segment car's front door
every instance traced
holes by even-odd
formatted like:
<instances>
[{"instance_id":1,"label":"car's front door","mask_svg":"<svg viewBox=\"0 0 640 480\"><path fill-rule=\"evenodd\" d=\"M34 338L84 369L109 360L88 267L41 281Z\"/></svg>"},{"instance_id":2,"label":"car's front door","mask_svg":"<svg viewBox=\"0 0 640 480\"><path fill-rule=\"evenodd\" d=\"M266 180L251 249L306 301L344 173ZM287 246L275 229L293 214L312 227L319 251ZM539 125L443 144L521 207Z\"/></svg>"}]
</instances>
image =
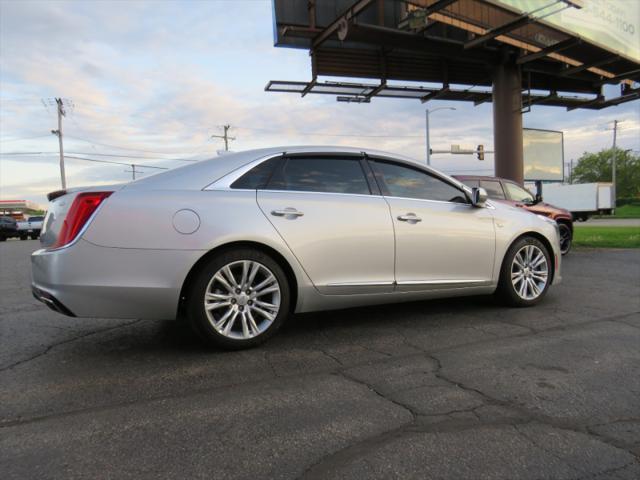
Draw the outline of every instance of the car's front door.
<instances>
[{"instance_id":1,"label":"car's front door","mask_svg":"<svg viewBox=\"0 0 640 480\"><path fill-rule=\"evenodd\" d=\"M442 178L410 165L386 160L372 160L371 162L390 208L395 229L396 245L395 280L400 291L411 291L486 285L492 281L495 251L495 233L492 213L486 208L475 208L470 204L464 191Z\"/></svg>"},{"instance_id":2,"label":"car's front door","mask_svg":"<svg viewBox=\"0 0 640 480\"><path fill-rule=\"evenodd\" d=\"M393 291L394 273L394 238L393 227L386 202L377 192L371 192L377 187L371 175L367 178L368 165L358 156L304 155L285 158L274 173L265 188L257 190L257 199L261 210L274 226L297 258L319 291L326 294L342 294L388 292Z\"/></svg>"}]
</instances>

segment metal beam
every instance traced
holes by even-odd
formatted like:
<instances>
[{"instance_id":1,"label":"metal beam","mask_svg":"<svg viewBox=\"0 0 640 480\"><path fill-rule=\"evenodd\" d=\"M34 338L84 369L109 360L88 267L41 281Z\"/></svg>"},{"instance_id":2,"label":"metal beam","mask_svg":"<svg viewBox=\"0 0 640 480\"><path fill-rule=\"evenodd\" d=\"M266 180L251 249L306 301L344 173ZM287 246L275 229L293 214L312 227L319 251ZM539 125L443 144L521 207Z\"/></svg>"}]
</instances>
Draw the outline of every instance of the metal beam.
<instances>
[{"instance_id":1,"label":"metal beam","mask_svg":"<svg viewBox=\"0 0 640 480\"><path fill-rule=\"evenodd\" d=\"M375 96L379 93L384 89L386 88L386 80L383 80L380 85L375 88L369 93L366 96L366 98L370 99L370 98Z\"/></svg>"},{"instance_id":2,"label":"metal beam","mask_svg":"<svg viewBox=\"0 0 640 480\"><path fill-rule=\"evenodd\" d=\"M301 97L303 97L311 91L316 84L317 83L317 79L314 77L301 92Z\"/></svg>"},{"instance_id":3,"label":"metal beam","mask_svg":"<svg viewBox=\"0 0 640 480\"><path fill-rule=\"evenodd\" d=\"M528 24L534 20L528 14L525 14L503 25L490 30L484 34L464 44L464 49L468 49L476 47L483 44L492 39Z\"/></svg>"},{"instance_id":4,"label":"metal beam","mask_svg":"<svg viewBox=\"0 0 640 480\"><path fill-rule=\"evenodd\" d=\"M530 106L542 104L546 103L553 100L557 100L559 98L557 92L551 92L549 95L545 96L535 96L529 95L527 100L527 105Z\"/></svg>"},{"instance_id":5,"label":"metal beam","mask_svg":"<svg viewBox=\"0 0 640 480\"><path fill-rule=\"evenodd\" d=\"M449 86L444 86L442 89L435 91L429 93L421 98L420 99L421 103L425 103L431 100L435 100L450 92L450 90Z\"/></svg>"},{"instance_id":6,"label":"metal beam","mask_svg":"<svg viewBox=\"0 0 640 480\"><path fill-rule=\"evenodd\" d=\"M611 63L619 59L620 57L616 55L590 62L577 66L563 70L560 74L562 76L567 76L575 74L591 68Z\"/></svg>"},{"instance_id":7,"label":"metal beam","mask_svg":"<svg viewBox=\"0 0 640 480\"><path fill-rule=\"evenodd\" d=\"M487 93L482 96L482 98L480 98L474 101L474 106L476 106L492 101L492 95L491 93Z\"/></svg>"},{"instance_id":8,"label":"metal beam","mask_svg":"<svg viewBox=\"0 0 640 480\"><path fill-rule=\"evenodd\" d=\"M565 40L544 48L537 52L524 55L520 56L516 61L517 64L522 64L542 58L547 56L552 53L556 53L580 44L583 40L576 38L570 38Z\"/></svg>"},{"instance_id":9,"label":"metal beam","mask_svg":"<svg viewBox=\"0 0 640 480\"><path fill-rule=\"evenodd\" d=\"M618 75L611 78L607 78L595 83L594 85L599 86L609 83L617 83L623 80L627 79L634 80L633 76L634 77L640 75L640 69L635 69L637 70L632 70Z\"/></svg>"},{"instance_id":10,"label":"metal beam","mask_svg":"<svg viewBox=\"0 0 640 480\"><path fill-rule=\"evenodd\" d=\"M582 102L578 104L571 106L567 107L567 111L571 111L579 108L583 108L591 106L605 102L604 101L604 96L600 95L594 99L589 101Z\"/></svg>"},{"instance_id":11,"label":"metal beam","mask_svg":"<svg viewBox=\"0 0 640 480\"><path fill-rule=\"evenodd\" d=\"M356 16L374 2L374 0L359 0L346 10L344 14L340 15L319 34L312 40L312 49L316 49L341 28L351 23Z\"/></svg>"},{"instance_id":12,"label":"metal beam","mask_svg":"<svg viewBox=\"0 0 640 480\"><path fill-rule=\"evenodd\" d=\"M459 0L439 0L437 1L431 5L423 9L425 13L426 17L443 9L454 3Z\"/></svg>"}]
</instances>

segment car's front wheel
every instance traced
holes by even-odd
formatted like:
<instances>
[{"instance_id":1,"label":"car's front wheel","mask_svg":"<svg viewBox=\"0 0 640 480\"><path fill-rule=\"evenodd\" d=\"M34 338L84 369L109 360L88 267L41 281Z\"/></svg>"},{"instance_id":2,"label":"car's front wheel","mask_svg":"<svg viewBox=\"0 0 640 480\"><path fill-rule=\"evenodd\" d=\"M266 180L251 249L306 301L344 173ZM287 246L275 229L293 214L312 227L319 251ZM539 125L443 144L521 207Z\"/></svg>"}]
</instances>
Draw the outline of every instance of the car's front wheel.
<instances>
[{"instance_id":1,"label":"car's front wheel","mask_svg":"<svg viewBox=\"0 0 640 480\"><path fill-rule=\"evenodd\" d=\"M510 248L504 258L497 292L502 299L511 306L524 307L533 305L539 302L546 294L551 281L552 267L550 254L544 244L535 237L526 236L517 240Z\"/></svg>"},{"instance_id":2,"label":"car's front wheel","mask_svg":"<svg viewBox=\"0 0 640 480\"><path fill-rule=\"evenodd\" d=\"M227 349L239 349L253 347L265 341L277 331L288 315L291 297L287 277L278 263L269 256L258 250L242 248L223 252L209 260L198 272L187 294L186 313L193 328L208 344Z\"/></svg>"},{"instance_id":3,"label":"car's front wheel","mask_svg":"<svg viewBox=\"0 0 640 480\"><path fill-rule=\"evenodd\" d=\"M561 255L565 255L570 251L572 243L572 233L570 228L567 223L560 222L558 223L560 238Z\"/></svg>"}]
</instances>

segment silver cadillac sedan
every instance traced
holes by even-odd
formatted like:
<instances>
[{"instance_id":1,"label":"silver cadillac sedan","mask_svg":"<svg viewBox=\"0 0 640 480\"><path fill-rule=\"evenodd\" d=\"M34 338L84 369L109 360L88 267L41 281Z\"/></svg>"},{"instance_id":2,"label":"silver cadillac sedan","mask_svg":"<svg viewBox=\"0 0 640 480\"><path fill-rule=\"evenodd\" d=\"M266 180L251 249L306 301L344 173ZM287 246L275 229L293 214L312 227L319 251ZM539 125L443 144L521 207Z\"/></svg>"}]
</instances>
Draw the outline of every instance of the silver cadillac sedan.
<instances>
[{"instance_id":1,"label":"silver cadillac sedan","mask_svg":"<svg viewBox=\"0 0 640 480\"><path fill-rule=\"evenodd\" d=\"M213 158L122 185L63 190L49 194L50 204L41 235L42 248L32 255L33 292L35 297L62 314L83 317L148 318L163 319L186 318L198 334L215 346L232 349L255 346L272 336L291 313L445 297L496 293L510 306L530 306L542 300L550 285L560 281L560 245L556 222L504 204L489 202L483 189L470 189L458 181L407 158L382 152L340 147L285 147L247 151Z\"/></svg>"}]
</instances>

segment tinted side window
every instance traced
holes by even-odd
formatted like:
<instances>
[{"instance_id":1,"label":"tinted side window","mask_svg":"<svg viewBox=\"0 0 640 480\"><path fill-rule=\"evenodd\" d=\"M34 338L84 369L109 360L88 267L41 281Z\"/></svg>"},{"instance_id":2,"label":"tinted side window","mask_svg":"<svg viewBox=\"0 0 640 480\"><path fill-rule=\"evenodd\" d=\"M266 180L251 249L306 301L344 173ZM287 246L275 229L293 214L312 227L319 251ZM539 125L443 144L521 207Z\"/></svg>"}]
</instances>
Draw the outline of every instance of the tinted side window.
<instances>
[{"instance_id":1,"label":"tinted side window","mask_svg":"<svg viewBox=\"0 0 640 480\"><path fill-rule=\"evenodd\" d=\"M259 164L235 181L230 187L234 189L259 189L265 187L274 170L280 162L282 158L274 158Z\"/></svg>"},{"instance_id":2,"label":"tinted side window","mask_svg":"<svg viewBox=\"0 0 640 480\"><path fill-rule=\"evenodd\" d=\"M377 170L382 176L390 195L400 197L464 203L467 203L466 196L462 191L438 178L416 169L388 162L376 161L375 164Z\"/></svg>"},{"instance_id":3,"label":"tinted side window","mask_svg":"<svg viewBox=\"0 0 640 480\"><path fill-rule=\"evenodd\" d=\"M499 181L487 180L480 180L480 187L484 188L487 192L489 198L496 199L505 199L505 195L501 185Z\"/></svg>"},{"instance_id":4,"label":"tinted side window","mask_svg":"<svg viewBox=\"0 0 640 480\"><path fill-rule=\"evenodd\" d=\"M370 194L369 187L359 159L335 158L301 157L286 159L283 165L272 177L267 188L271 190L281 190L357 194Z\"/></svg>"}]
</instances>

